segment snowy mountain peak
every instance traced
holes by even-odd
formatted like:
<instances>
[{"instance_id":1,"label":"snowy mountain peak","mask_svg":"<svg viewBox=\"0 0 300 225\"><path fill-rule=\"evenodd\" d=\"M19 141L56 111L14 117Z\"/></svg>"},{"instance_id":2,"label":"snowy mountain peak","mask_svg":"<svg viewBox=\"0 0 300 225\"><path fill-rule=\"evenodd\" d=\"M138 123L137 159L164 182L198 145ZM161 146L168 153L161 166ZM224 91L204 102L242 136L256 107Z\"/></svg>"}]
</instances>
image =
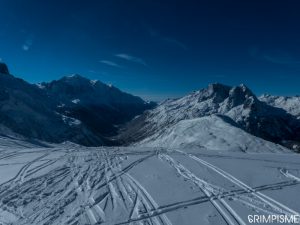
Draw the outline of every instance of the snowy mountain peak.
<instances>
[{"instance_id":1,"label":"snowy mountain peak","mask_svg":"<svg viewBox=\"0 0 300 225\"><path fill-rule=\"evenodd\" d=\"M196 93L198 96L198 102L202 102L211 99L213 103L221 103L228 99L228 103L230 108L243 104L247 101L253 103L257 101L256 97L253 93L246 85L242 84L238 86L232 87L218 83L213 83L215 84L210 84L208 87L197 92Z\"/></svg>"},{"instance_id":2,"label":"snowy mountain peak","mask_svg":"<svg viewBox=\"0 0 300 225\"><path fill-rule=\"evenodd\" d=\"M228 93L230 89L230 87L219 83L209 84L208 88L200 90L200 96L199 101L203 101L208 99L209 98L213 98L213 101L216 103L221 102L228 97Z\"/></svg>"},{"instance_id":3,"label":"snowy mountain peak","mask_svg":"<svg viewBox=\"0 0 300 225\"><path fill-rule=\"evenodd\" d=\"M82 82L86 82L90 80L78 74L73 74L71 75L65 76L58 80L58 81L62 81L75 84L76 83Z\"/></svg>"},{"instance_id":4,"label":"snowy mountain peak","mask_svg":"<svg viewBox=\"0 0 300 225\"><path fill-rule=\"evenodd\" d=\"M217 92L226 90L230 89L230 86L225 85L220 83L213 83L208 85L208 90L210 90L212 92Z\"/></svg>"},{"instance_id":5,"label":"snowy mountain peak","mask_svg":"<svg viewBox=\"0 0 300 225\"><path fill-rule=\"evenodd\" d=\"M256 97L252 91L244 84L240 84L238 87L234 87L234 88L241 89L243 94L250 97L251 96L256 98Z\"/></svg>"},{"instance_id":6,"label":"snowy mountain peak","mask_svg":"<svg viewBox=\"0 0 300 225\"><path fill-rule=\"evenodd\" d=\"M253 93L246 85L242 84L241 85L231 88L229 92L228 101L229 107L231 108L235 107L239 105L243 105L245 109L256 103L258 103L258 99L257 98Z\"/></svg>"},{"instance_id":7,"label":"snowy mountain peak","mask_svg":"<svg viewBox=\"0 0 300 225\"><path fill-rule=\"evenodd\" d=\"M98 80L91 80L81 75L77 74L72 74L74 75L65 76L60 79L46 84L48 87L51 86L63 85L64 86L69 86L69 88L76 88L76 91L78 88L86 90L87 89L107 88L107 90L110 86Z\"/></svg>"},{"instance_id":8,"label":"snowy mountain peak","mask_svg":"<svg viewBox=\"0 0 300 225\"><path fill-rule=\"evenodd\" d=\"M15 77L11 75L7 76L8 70L6 65L1 62L0 79L0 135L4 133L1 130L1 126L6 127L14 132L27 138L34 138L50 142L73 141L85 145L90 145L113 144L109 137L115 134L118 128L117 125L127 122L145 110L153 108L155 105L146 103L140 98L121 91L115 87L111 87L99 81L94 82L78 74L74 74L70 76L66 76L58 80L36 84L30 84L23 80Z\"/></svg>"},{"instance_id":9,"label":"snowy mountain peak","mask_svg":"<svg viewBox=\"0 0 300 225\"><path fill-rule=\"evenodd\" d=\"M284 110L288 113L295 116L299 119L300 119L300 96L295 96L291 97L285 96L274 96L267 94L265 94L261 96L260 95L259 100L268 104L274 107L280 108Z\"/></svg>"},{"instance_id":10,"label":"snowy mountain peak","mask_svg":"<svg viewBox=\"0 0 300 225\"><path fill-rule=\"evenodd\" d=\"M0 73L5 74L10 74L8 68L6 64L2 62L0 62Z\"/></svg>"},{"instance_id":11,"label":"snowy mountain peak","mask_svg":"<svg viewBox=\"0 0 300 225\"><path fill-rule=\"evenodd\" d=\"M75 73L75 74L68 75L62 78L71 79L75 79L73 78L77 79L75 78L81 78L79 79L83 78L84 78L84 77L80 75Z\"/></svg>"},{"instance_id":12,"label":"snowy mountain peak","mask_svg":"<svg viewBox=\"0 0 300 225\"><path fill-rule=\"evenodd\" d=\"M213 115L222 115L233 120L239 126L249 133L267 140L278 142L285 140L294 140L300 138L296 136L300 130L300 122L296 120L293 116L287 113L283 110L261 102L247 86L242 84L238 86L232 87L216 83L208 86L208 87L178 99L169 100L162 103L153 110L147 111L141 116L130 122L124 130L125 137L128 138L129 133L133 141L138 141L156 134L161 135L165 130L183 120L198 118Z\"/></svg>"}]
</instances>

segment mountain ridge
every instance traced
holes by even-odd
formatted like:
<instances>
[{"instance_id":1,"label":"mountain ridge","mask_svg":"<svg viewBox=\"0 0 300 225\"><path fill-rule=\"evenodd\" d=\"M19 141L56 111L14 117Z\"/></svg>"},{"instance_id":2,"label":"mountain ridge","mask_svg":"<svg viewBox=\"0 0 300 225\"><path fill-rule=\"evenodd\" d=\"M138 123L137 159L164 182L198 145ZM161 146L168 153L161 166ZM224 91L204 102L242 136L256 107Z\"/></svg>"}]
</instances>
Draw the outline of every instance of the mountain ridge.
<instances>
[{"instance_id":1,"label":"mountain ridge","mask_svg":"<svg viewBox=\"0 0 300 225\"><path fill-rule=\"evenodd\" d=\"M180 121L190 119L219 114L228 117L237 123L242 129L251 134L269 141L280 143L287 140L299 141L300 121L294 116L288 113L284 109L274 107L266 103L259 100L256 96L246 85L242 84L238 86L232 87L216 83L210 85L206 88L191 93L181 98L166 101L160 104L155 108L144 113L134 120L129 122L122 130L119 137L126 143L142 141L144 139L158 133L163 133L165 129L173 126Z\"/></svg>"},{"instance_id":2,"label":"mountain ridge","mask_svg":"<svg viewBox=\"0 0 300 225\"><path fill-rule=\"evenodd\" d=\"M153 107L154 103L148 103L140 98L121 91L115 87L111 87L99 81L94 82L79 75L68 77L64 77L57 81L53 81L49 83L43 83L38 85L29 83L12 75L4 73L0 73L0 123L3 127L2 131L10 130L27 138L39 139L44 141L53 142L73 141L73 142L89 146L106 145L112 145L114 142L108 137L116 133L118 125L130 120L138 114L149 108ZM117 97L118 101L112 101L116 99ZM82 97L81 102L79 97Z\"/></svg>"},{"instance_id":3,"label":"mountain ridge","mask_svg":"<svg viewBox=\"0 0 300 225\"><path fill-rule=\"evenodd\" d=\"M286 98L267 95L257 97L244 83L234 87L218 83L213 83L204 88L177 99L168 99L157 105L152 102L147 102L136 96L126 93L115 87L96 80L91 80L78 74L63 77L57 80L35 84L31 84L10 74L4 63L1 70L8 73L0 73L0 133L8 132L43 141L54 142L72 141L76 143L90 146L105 145L126 145L140 142L155 135L161 135L181 121L216 115L220 117L227 123L262 139L294 148L299 148L300 138L300 123L298 111L300 103L299 97Z\"/></svg>"},{"instance_id":4,"label":"mountain ridge","mask_svg":"<svg viewBox=\"0 0 300 225\"><path fill-rule=\"evenodd\" d=\"M300 96L276 96L267 94L263 94L263 95L259 97L260 100L270 105L275 107L284 109L287 112L295 116L299 119L300 119Z\"/></svg>"}]
</instances>

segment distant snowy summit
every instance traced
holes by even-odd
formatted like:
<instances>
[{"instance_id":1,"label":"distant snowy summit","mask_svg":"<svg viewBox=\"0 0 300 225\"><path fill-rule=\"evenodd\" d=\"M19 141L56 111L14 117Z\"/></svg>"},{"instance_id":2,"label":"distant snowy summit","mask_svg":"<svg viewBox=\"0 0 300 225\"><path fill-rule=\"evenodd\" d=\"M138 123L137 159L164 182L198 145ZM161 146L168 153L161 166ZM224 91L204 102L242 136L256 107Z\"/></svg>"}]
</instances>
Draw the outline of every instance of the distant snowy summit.
<instances>
[{"instance_id":1,"label":"distant snowy summit","mask_svg":"<svg viewBox=\"0 0 300 225\"><path fill-rule=\"evenodd\" d=\"M10 75L6 65L2 63L0 65L0 134L4 135L8 134L22 135L24 138L37 139L50 142L57 142L70 141L85 145L112 145L117 144L109 138L118 132L118 126L130 120L144 111L155 106L152 102L148 103L140 98L127 93L123 92L115 87L107 85L99 81L92 81L79 75L66 76L58 80L49 83L31 84L23 80Z\"/></svg>"},{"instance_id":2,"label":"distant snowy summit","mask_svg":"<svg viewBox=\"0 0 300 225\"><path fill-rule=\"evenodd\" d=\"M295 116L299 119L300 119L300 96L294 96L290 97L282 96L273 96L271 95L265 94L261 96L260 95L259 99L264 102L265 102L270 105L275 107L284 109L287 113L289 113Z\"/></svg>"},{"instance_id":3,"label":"distant snowy summit","mask_svg":"<svg viewBox=\"0 0 300 225\"><path fill-rule=\"evenodd\" d=\"M238 86L234 87L227 86L222 84L212 84L205 88L178 99L170 99L163 102L154 109L146 111L140 116L131 121L123 130L120 136L124 143L140 142L154 135L159 136L163 136L166 131L177 125L180 121L204 117L214 115L219 115L232 121L231 125L240 128L253 135L264 139L270 141L281 144L292 141L294 143L300 141L300 122L296 117L285 110L268 104L258 99L248 87L242 84Z\"/></svg>"}]
</instances>

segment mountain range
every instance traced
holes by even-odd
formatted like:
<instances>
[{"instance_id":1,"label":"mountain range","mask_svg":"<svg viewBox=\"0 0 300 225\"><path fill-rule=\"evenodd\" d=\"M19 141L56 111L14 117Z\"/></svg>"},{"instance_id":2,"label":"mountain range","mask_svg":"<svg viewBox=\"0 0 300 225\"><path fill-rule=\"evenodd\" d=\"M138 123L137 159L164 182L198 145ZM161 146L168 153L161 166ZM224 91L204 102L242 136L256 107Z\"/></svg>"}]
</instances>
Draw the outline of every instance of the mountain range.
<instances>
[{"instance_id":1,"label":"mountain range","mask_svg":"<svg viewBox=\"0 0 300 225\"><path fill-rule=\"evenodd\" d=\"M70 141L88 146L103 145L111 145L116 144L109 137L116 135L119 125L130 120L147 109L153 108L156 103L144 101L140 98L121 91L115 87L107 85L99 81L92 81L79 75L66 76L58 80L49 83L31 84L10 74L6 65L2 63L0 65L0 132L4 135L10 134L19 135L26 138L43 140L49 142L57 142Z\"/></svg>"},{"instance_id":2,"label":"mountain range","mask_svg":"<svg viewBox=\"0 0 300 225\"><path fill-rule=\"evenodd\" d=\"M178 99L169 99L159 104L156 108L147 111L125 125L119 137L125 143L143 142L150 139L155 140L162 138L180 122L214 115L219 117L223 121L252 135L275 143L280 144L297 149L299 148L300 134L300 120L286 108L284 108L279 105L273 105L256 97L250 89L243 84L235 87L232 87L217 83ZM223 129L223 133L227 133L227 129ZM175 139L177 134L173 132L174 134L173 139ZM209 132L208 128L205 132Z\"/></svg>"},{"instance_id":3,"label":"mountain range","mask_svg":"<svg viewBox=\"0 0 300 225\"><path fill-rule=\"evenodd\" d=\"M234 87L216 83L178 99L169 99L157 104L153 102L147 102L136 96L126 93L111 85L108 85L96 80L90 80L77 74L69 76L65 76L58 80L36 84L31 84L10 74L8 68L4 63L0 63L0 134L19 136L25 138L57 143L69 141L88 146L111 145L126 145L135 144L163 146L179 146L183 145L206 146L210 142L224 143L220 145L226 148L225 143L237 143L231 148L239 148L243 151L247 150L256 137L263 147L269 148L271 142L294 149L299 151L300 133L300 97L286 97L266 95L258 97L246 86L242 84ZM234 136L240 137L238 142L234 141Z\"/></svg>"}]
</instances>

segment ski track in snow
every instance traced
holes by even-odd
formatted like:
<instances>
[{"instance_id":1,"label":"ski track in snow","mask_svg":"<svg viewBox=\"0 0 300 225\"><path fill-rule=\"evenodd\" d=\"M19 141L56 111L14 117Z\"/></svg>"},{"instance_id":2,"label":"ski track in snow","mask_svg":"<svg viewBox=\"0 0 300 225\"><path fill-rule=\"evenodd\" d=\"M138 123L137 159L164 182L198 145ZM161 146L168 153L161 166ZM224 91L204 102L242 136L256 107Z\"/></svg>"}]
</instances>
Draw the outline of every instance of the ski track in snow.
<instances>
[{"instance_id":1,"label":"ski track in snow","mask_svg":"<svg viewBox=\"0 0 300 225\"><path fill-rule=\"evenodd\" d=\"M45 159L54 151L49 151L45 150L44 154L25 164L13 178L0 185L0 208L15 215L17 224L68 224L72 225L79 224L138 224L171 225L170 220L163 214L155 214L153 213L159 206L147 191L137 180L127 173L128 170L155 154L150 154L123 168L121 164L125 157L115 156L107 151L95 151L73 149L68 156L64 155L54 159ZM43 175L35 177L34 174L60 161L60 159L63 163ZM38 161L39 165L33 166ZM28 211L25 206L30 206ZM0 224L6 224L3 220ZM13 155L19 155L17 152Z\"/></svg>"},{"instance_id":2,"label":"ski track in snow","mask_svg":"<svg viewBox=\"0 0 300 225\"><path fill-rule=\"evenodd\" d=\"M243 195L235 195L231 197L235 200L241 202L245 205L254 209L258 211L266 213L271 215L274 214L299 215L299 213L283 204L268 196L250 187L230 174L219 168L191 154L186 153L181 151L176 151L182 154L189 157L194 160L209 168L236 185L244 190ZM174 160L170 155L164 154L159 154L159 158L169 163L182 177L191 181L198 186L209 199L212 204L225 220L229 225L236 224L247 224L229 204L223 199L227 197L228 191L223 188L217 186L209 183L199 178L194 174L177 161ZM299 182L299 178L285 171L284 175ZM244 196L247 192L252 195L250 199Z\"/></svg>"},{"instance_id":3,"label":"ski track in snow","mask_svg":"<svg viewBox=\"0 0 300 225\"><path fill-rule=\"evenodd\" d=\"M252 188L235 177L221 169L211 164L206 161L195 156L191 154L188 154L184 152L176 150L178 152L189 157L205 166L206 166L217 173L230 181L243 189L247 192L252 194L255 197L260 200L279 214L292 215L300 215L300 213L290 208L285 205L266 195ZM297 181L300 181L300 179L286 171L281 170L282 173L286 176Z\"/></svg>"},{"instance_id":4,"label":"ski track in snow","mask_svg":"<svg viewBox=\"0 0 300 225\"><path fill-rule=\"evenodd\" d=\"M175 168L180 175L196 184L203 192L209 199L217 211L218 211L228 224L232 225L239 224L245 225L246 224L230 206L221 198L217 197L217 199L214 197L216 197L214 193L217 188L212 185L209 184L205 181L199 178L186 168L178 162L177 162L171 157L167 155L163 154L159 155L159 157L163 160L167 161L171 166Z\"/></svg>"},{"instance_id":5,"label":"ski track in snow","mask_svg":"<svg viewBox=\"0 0 300 225\"><path fill-rule=\"evenodd\" d=\"M13 177L4 182L0 186L0 224L27 225L31 224L44 225L57 224L61 225L102 224L109 224L173 225L167 213L184 209L189 206L196 206L202 203L210 203L214 209L223 219L225 224L234 225L238 224L243 225L247 224L244 217L239 214L239 209L232 202L236 203L250 211L254 211L269 214L298 214L296 211L244 183L232 175L194 155L179 151L171 151L152 149L148 151L137 151L137 149L115 148L89 148L77 146L65 146L61 148L52 148L33 151L0 151L0 164L2 168L19 165L19 169ZM174 203L170 198L170 204L160 204L159 199L154 199L147 188L130 171L143 163L147 163L148 159L156 160L175 171L184 182L188 181L200 189L202 194L197 198ZM175 160L171 155L176 152L188 159L195 161L201 166L209 169L225 180L234 184L238 189L230 190L212 183L196 175L194 169L187 168L180 162ZM293 175L286 170L279 170L283 175L295 182L299 182L299 178ZM7 222L1 216L2 212L11 215L11 221ZM25 155L37 153L31 160Z\"/></svg>"},{"instance_id":6,"label":"ski track in snow","mask_svg":"<svg viewBox=\"0 0 300 225\"><path fill-rule=\"evenodd\" d=\"M259 199L264 202L271 207L276 210L280 213L288 215L298 215L299 213L279 202L258 191L255 190L236 178L230 174L219 168L199 158L190 154L188 156L200 163L208 167L227 179L238 186L242 188L246 191L249 192Z\"/></svg>"},{"instance_id":7,"label":"ski track in snow","mask_svg":"<svg viewBox=\"0 0 300 225\"><path fill-rule=\"evenodd\" d=\"M300 178L290 173L288 170L281 168L280 171L284 176L296 181L300 182Z\"/></svg>"}]
</instances>

